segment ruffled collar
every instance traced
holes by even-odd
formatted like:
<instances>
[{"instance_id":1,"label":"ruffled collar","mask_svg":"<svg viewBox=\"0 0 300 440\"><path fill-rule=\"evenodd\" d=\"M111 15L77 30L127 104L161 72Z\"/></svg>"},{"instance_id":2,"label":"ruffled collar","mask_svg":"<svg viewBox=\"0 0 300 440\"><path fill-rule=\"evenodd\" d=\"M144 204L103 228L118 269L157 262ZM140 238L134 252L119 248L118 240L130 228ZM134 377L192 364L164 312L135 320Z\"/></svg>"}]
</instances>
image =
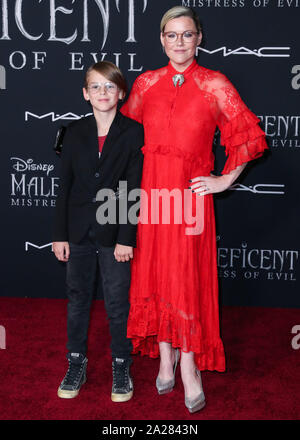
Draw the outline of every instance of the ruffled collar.
<instances>
[{"instance_id":1,"label":"ruffled collar","mask_svg":"<svg viewBox=\"0 0 300 440\"><path fill-rule=\"evenodd\" d=\"M173 76L177 74L183 74L185 78L189 76L198 66L196 59L194 59L192 63L182 72L177 71L172 65L170 60L167 67L168 68L168 72Z\"/></svg>"}]
</instances>

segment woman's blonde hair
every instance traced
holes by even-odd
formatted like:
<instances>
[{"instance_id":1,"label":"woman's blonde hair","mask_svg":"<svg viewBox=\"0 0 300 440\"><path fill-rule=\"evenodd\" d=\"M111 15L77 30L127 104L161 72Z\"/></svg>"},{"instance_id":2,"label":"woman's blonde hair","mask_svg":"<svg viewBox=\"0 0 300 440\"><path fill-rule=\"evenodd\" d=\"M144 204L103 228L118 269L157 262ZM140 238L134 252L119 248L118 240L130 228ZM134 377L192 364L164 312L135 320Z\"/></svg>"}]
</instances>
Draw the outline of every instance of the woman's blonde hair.
<instances>
[{"instance_id":1,"label":"woman's blonde hair","mask_svg":"<svg viewBox=\"0 0 300 440\"><path fill-rule=\"evenodd\" d=\"M201 31L201 26L200 21L198 16L194 11L194 10L188 7L182 6L175 6L167 11L163 16L161 21L160 28L161 32L164 32L165 27L168 21L172 20L173 19L185 16L186 17L190 17L194 22L198 33L202 32Z\"/></svg>"}]
</instances>

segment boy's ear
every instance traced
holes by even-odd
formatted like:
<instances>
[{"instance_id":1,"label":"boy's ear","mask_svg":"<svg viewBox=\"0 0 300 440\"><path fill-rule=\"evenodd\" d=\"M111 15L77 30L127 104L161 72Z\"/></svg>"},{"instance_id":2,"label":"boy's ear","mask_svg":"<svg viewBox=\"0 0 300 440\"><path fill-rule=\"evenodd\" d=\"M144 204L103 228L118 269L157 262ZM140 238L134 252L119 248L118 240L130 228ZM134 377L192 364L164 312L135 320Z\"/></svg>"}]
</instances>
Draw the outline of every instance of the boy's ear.
<instances>
[{"instance_id":1,"label":"boy's ear","mask_svg":"<svg viewBox=\"0 0 300 440\"><path fill-rule=\"evenodd\" d=\"M123 100L124 99L126 95L124 91L122 90L120 90L119 95L119 100Z\"/></svg>"},{"instance_id":2,"label":"boy's ear","mask_svg":"<svg viewBox=\"0 0 300 440\"><path fill-rule=\"evenodd\" d=\"M85 100L88 101L90 100L88 92L84 86L82 90L83 90L83 95Z\"/></svg>"}]
</instances>

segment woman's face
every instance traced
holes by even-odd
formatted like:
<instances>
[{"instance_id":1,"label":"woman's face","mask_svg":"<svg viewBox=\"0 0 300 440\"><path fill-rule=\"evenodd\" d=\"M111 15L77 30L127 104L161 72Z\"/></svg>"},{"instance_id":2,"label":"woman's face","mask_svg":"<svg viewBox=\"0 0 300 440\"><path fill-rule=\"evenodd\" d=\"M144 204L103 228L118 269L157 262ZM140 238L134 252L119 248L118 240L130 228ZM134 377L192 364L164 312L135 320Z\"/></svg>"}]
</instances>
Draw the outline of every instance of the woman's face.
<instances>
[{"instance_id":1,"label":"woman's face","mask_svg":"<svg viewBox=\"0 0 300 440\"><path fill-rule=\"evenodd\" d=\"M174 68L179 71L184 71L193 61L195 55L196 47L201 43L202 35L201 33L192 35L191 41L186 41L189 39L184 39L183 33L188 31L197 32L195 24L192 18L183 16L183 17L176 18L168 21L166 25L163 33L161 33L161 42L165 50L166 54L169 58ZM170 41L171 39L163 35L167 32L173 32L179 34L176 41ZM174 38L174 34L170 36Z\"/></svg>"}]
</instances>

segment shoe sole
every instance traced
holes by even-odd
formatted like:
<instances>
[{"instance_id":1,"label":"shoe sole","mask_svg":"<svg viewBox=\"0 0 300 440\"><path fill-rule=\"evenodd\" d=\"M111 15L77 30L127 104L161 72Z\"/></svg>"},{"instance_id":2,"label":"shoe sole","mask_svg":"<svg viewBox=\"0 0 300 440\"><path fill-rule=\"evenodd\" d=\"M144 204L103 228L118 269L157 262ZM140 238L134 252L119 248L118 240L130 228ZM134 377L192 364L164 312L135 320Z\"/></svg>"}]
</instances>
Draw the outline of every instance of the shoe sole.
<instances>
[{"instance_id":1,"label":"shoe sole","mask_svg":"<svg viewBox=\"0 0 300 440\"><path fill-rule=\"evenodd\" d=\"M174 388L172 387L173 388L168 388L163 390L159 390L157 389L159 395L167 394L168 393L172 392Z\"/></svg>"},{"instance_id":2,"label":"shoe sole","mask_svg":"<svg viewBox=\"0 0 300 440\"><path fill-rule=\"evenodd\" d=\"M187 409L188 409L190 413L194 413L198 411L199 411L205 407L206 403L205 401L201 402L198 404L194 406L196 407L191 408L187 407Z\"/></svg>"},{"instance_id":3,"label":"shoe sole","mask_svg":"<svg viewBox=\"0 0 300 440\"><path fill-rule=\"evenodd\" d=\"M133 391L130 392L126 394L121 394L111 393L111 400L114 402L123 402L127 401L131 399L133 395Z\"/></svg>"},{"instance_id":4,"label":"shoe sole","mask_svg":"<svg viewBox=\"0 0 300 440\"><path fill-rule=\"evenodd\" d=\"M71 399L76 397L79 393L80 389L78 390L70 391L72 390L63 390L59 388L58 389L57 393L58 397L66 399ZM87 381L85 380L84 380L81 386Z\"/></svg>"}]
</instances>

